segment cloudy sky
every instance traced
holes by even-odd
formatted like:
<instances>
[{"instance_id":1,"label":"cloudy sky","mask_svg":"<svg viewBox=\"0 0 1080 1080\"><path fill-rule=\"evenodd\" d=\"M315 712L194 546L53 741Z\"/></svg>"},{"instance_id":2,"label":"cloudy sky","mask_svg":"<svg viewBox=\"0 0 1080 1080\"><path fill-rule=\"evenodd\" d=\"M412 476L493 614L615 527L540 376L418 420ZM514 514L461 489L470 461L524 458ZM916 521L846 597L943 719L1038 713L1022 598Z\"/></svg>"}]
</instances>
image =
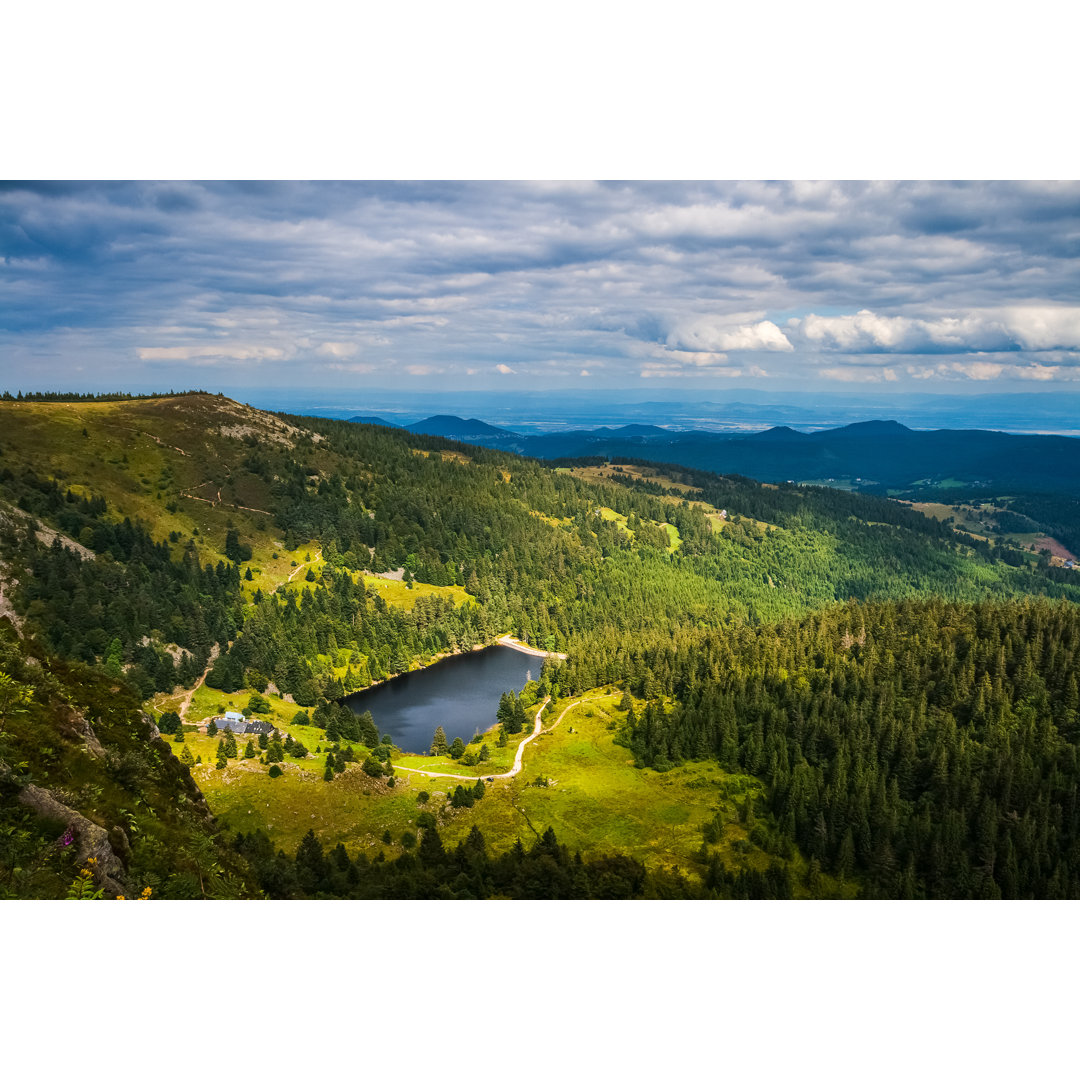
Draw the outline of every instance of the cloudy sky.
<instances>
[{"instance_id":1,"label":"cloudy sky","mask_svg":"<svg viewBox=\"0 0 1080 1080\"><path fill-rule=\"evenodd\" d=\"M189 183L6 185L0 188L0 373L5 388L379 387L415 390L525 387L682 388L693 395L710 387L913 389L947 392L1080 388L1080 185L1057 183L428 183Z\"/></svg>"}]
</instances>

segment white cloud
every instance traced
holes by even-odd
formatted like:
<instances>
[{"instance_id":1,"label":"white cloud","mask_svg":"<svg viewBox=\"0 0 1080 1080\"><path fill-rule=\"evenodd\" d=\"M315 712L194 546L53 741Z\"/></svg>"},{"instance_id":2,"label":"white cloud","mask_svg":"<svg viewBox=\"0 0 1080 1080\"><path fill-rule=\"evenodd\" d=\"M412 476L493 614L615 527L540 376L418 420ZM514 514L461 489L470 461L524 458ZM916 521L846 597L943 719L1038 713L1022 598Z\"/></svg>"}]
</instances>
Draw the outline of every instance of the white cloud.
<instances>
[{"instance_id":1,"label":"white cloud","mask_svg":"<svg viewBox=\"0 0 1080 1080\"><path fill-rule=\"evenodd\" d=\"M1035 362L1025 367L1017 367L1014 372L1017 378L1040 381L1050 381L1058 377L1063 369L1058 365L1042 365Z\"/></svg>"},{"instance_id":2,"label":"white cloud","mask_svg":"<svg viewBox=\"0 0 1080 1080\"><path fill-rule=\"evenodd\" d=\"M515 374L514 370L504 363L500 363L496 365L496 371L503 375Z\"/></svg>"},{"instance_id":3,"label":"white cloud","mask_svg":"<svg viewBox=\"0 0 1080 1080\"><path fill-rule=\"evenodd\" d=\"M356 362L338 362L325 365L327 369L356 374L370 374L385 365L378 365L370 363Z\"/></svg>"},{"instance_id":4,"label":"white cloud","mask_svg":"<svg viewBox=\"0 0 1080 1080\"><path fill-rule=\"evenodd\" d=\"M668 346L693 351L722 352L733 351L793 351L792 344L780 329L772 322L768 320L739 325L729 317L704 316L677 324L667 337Z\"/></svg>"},{"instance_id":5,"label":"white cloud","mask_svg":"<svg viewBox=\"0 0 1080 1080\"><path fill-rule=\"evenodd\" d=\"M851 366L826 368L820 369L819 375L824 378L835 381L859 383L895 382L899 379L894 369L888 368L868 367L852 365Z\"/></svg>"},{"instance_id":6,"label":"white cloud","mask_svg":"<svg viewBox=\"0 0 1080 1080\"><path fill-rule=\"evenodd\" d=\"M1080 307L1066 307L1033 306L1004 308L1001 313L1002 323L1012 338L1026 350L1044 350L1080 348Z\"/></svg>"},{"instance_id":7,"label":"white cloud","mask_svg":"<svg viewBox=\"0 0 1080 1080\"><path fill-rule=\"evenodd\" d=\"M588 377L592 374L588 369L582 368L579 373L579 377Z\"/></svg>"},{"instance_id":8,"label":"white cloud","mask_svg":"<svg viewBox=\"0 0 1080 1080\"><path fill-rule=\"evenodd\" d=\"M931 318L880 315L865 309L853 315L821 316L814 314L788 320L788 331L807 345L825 350L860 353L881 352L915 352L958 353L1003 350L1058 350L1080 348L1080 307L1034 305L1020 307L984 308Z\"/></svg>"},{"instance_id":9,"label":"white cloud","mask_svg":"<svg viewBox=\"0 0 1080 1080\"><path fill-rule=\"evenodd\" d=\"M141 347L136 349L139 359L147 361L213 362L228 361L247 361L280 360L286 355L283 349L270 346L243 346L208 343L203 345L162 347Z\"/></svg>"},{"instance_id":10,"label":"white cloud","mask_svg":"<svg viewBox=\"0 0 1080 1080\"><path fill-rule=\"evenodd\" d=\"M331 342L327 341L320 345L316 350L317 354L339 358L346 358L355 355L359 348L355 343L347 342Z\"/></svg>"}]
</instances>

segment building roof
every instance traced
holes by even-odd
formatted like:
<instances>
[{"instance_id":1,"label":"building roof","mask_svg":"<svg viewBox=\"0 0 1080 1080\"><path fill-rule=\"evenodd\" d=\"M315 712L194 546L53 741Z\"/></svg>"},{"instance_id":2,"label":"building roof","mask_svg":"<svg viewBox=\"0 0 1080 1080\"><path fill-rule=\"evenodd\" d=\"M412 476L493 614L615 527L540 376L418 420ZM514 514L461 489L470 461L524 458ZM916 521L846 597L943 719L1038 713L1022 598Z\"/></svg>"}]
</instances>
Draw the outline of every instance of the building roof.
<instances>
[{"instance_id":1,"label":"building roof","mask_svg":"<svg viewBox=\"0 0 1080 1080\"><path fill-rule=\"evenodd\" d=\"M239 721L227 718L216 722L219 731L231 731L235 734L265 734L270 735L276 731L274 725L266 721L257 721L249 720L241 715Z\"/></svg>"}]
</instances>

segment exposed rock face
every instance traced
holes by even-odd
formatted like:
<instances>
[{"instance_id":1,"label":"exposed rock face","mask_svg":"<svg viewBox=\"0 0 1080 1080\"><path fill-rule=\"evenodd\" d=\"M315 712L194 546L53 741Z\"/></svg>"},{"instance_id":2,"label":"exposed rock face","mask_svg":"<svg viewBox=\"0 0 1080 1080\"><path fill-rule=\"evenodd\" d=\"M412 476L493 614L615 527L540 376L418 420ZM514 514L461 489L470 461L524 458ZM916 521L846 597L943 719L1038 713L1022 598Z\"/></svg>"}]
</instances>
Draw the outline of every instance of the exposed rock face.
<instances>
[{"instance_id":1,"label":"exposed rock face","mask_svg":"<svg viewBox=\"0 0 1080 1080\"><path fill-rule=\"evenodd\" d=\"M105 752L92 727L82 712L72 709L69 716L73 727L83 739L88 751L94 757L100 759L105 758Z\"/></svg>"},{"instance_id":2,"label":"exposed rock face","mask_svg":"<svg viewBox=\"0 0 1080 1080\"><path fill-rule=\"evenodd\" d=\"M55 799L48 791L33 784L29 784L19 792L18 801L43 817L62 822L71 829L79 863L85 863L88 858L96 858L95 876L97 881L109 891L116 894L125 892L124 877L124 865L114 850L106 830Z\"/></svg>"},{"instance_id":3,"label":"exposed rock face","mask_svg":"<svg viewBox=\"0 0 1080 1080\"><path fill-rule=\"evenodd\" d=\"M16 579L8 578L5 565L0 562L0 618L7 617L11 622L17 633L21 632L23 620L15 611L5 590L11 591L18 583Z\"/></svg>"}]
</instances>

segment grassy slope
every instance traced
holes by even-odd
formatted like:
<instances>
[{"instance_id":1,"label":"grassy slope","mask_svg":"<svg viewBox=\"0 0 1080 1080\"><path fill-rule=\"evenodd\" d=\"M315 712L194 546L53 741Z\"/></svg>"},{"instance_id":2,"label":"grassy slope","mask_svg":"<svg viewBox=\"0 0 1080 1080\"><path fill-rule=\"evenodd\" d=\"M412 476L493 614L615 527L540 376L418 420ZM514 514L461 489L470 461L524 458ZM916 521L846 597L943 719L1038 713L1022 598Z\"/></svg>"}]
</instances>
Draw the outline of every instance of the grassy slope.
<instances>
[{"instance_id":1,"label":"grassy slope","mask_svg":"<svg viewBox=\"0 0 1080 1080\"><path fill-rule=\"evenodd\" d=\"M703 826L719 814L725 824L720 840L708 848L732 868L765 868L770 857L750 841L747 827L739 822L740 803L761 793L761 783L752 777L729 774L714 762L690 763L663 773L634 768L629 751L615 743L615 730L624 715L617 710L620 694L595 692L526 749L521 774L486 786L486 795L471 808L450 808L448 796L460 781L425 777L397 770L393 789L383 779L370 779L354 764L329 784L322 779L322 756L287 763L284 776L273 780L257 762L232 761L225 771L206 763L194 771L212 809L225 826L242 832L263 827L279 847L291 852L310 828L328 845L342 842L353 853L400 855L402 833L415 830L420 811L433 811L445 842L459 843L476 824L496 851L506 850L517 838L529 846L549 825L570 849L595 854L628 854L652 868L675 868L692 875L699 873ZM467 768L448 758L399 756L394 764L461 774L469 787L479 777L507 768L520 736L500 750L487 735L493 758L486 765ZM187 743L209 763L215 752L215 740L188 734ZM853 895L855 889L824 879L825 895ZM792 864L799 880L807 867L796 853ZM314 729L292 728L292 735L310 737ZM431 795L426 805L416 802L421 790ZM569 701L563 701L551 715L556 718ZM388 829L393 842L385 844L381 838Z\"/></svg>"},{"instance_id":2,"label":"grassy slope","mask_svg":"<svg viewBox=\"0 0 1080 1080\"><path fill-rule=\"evenodd\" d=\"M283 559L284 551L269 525L269 500L266 485L248 474L236 487L229 485L230 474L251 450L241 439L246 430L261 438L291 439L296 436L253 410L205 394L140 401L88 403L4 403L0 412L4 421L2 441L5 458L28 462L41 474L55 477L62 485L69 484L79 493L104 495L114 516L142 519L157 540L166 539L170 532L179 532L185 541L192 536L203 561L224 557L224 539L230 521L257 546L257 563L270 562L276 550ZM215 499L220 489L223 503L214 505L200 499Z\"/></svg>"}]
</instances>

